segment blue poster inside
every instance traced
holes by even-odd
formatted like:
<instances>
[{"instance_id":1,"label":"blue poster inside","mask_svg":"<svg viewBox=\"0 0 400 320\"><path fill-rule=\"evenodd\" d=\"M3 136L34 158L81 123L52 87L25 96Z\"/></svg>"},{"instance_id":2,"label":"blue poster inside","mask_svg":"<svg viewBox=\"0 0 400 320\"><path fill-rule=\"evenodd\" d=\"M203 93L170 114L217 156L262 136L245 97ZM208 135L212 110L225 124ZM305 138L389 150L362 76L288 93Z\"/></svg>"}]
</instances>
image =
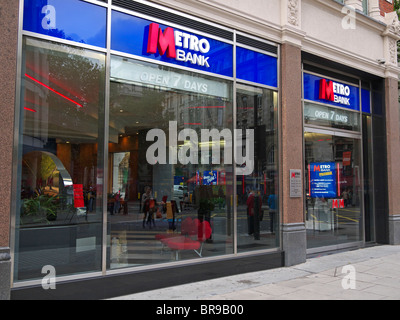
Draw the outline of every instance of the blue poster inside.
<instances>
[{"instance_id":1,"label":"blue poster inside","mask_svg":"<svg viewBox=\"0 0 400 320\"><path fill-rule=\"evenodd\" d=\"M218 175L217 171L204 171L203 176L203 185L217 185L218 183Z\"/></svg>"},{"instance_id":2,"label":"blue poster inside","mask_svg":"<svg viewBox=\"0 0 400 320\"><path fill-rule=\"evenodd\" d=\"M335 162L321 162L319 163L310 163L309 168L309 189L311 198L337 198L337 177L336 166Z\"/></svg>"}]
</instances>

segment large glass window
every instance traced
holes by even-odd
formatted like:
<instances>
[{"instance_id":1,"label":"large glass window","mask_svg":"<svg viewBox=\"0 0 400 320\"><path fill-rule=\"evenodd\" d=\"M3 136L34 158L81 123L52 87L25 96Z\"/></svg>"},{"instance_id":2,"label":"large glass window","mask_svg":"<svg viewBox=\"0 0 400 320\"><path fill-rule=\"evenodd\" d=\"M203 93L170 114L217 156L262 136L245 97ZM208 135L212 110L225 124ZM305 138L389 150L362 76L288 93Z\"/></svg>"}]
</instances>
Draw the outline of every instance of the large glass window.
<instances>
[{"instance_id":1,"label":"large glass window","mask_svg":"<svg viewBox=\"0 0 400 320\"><path fill-rule=\"evenodd\" d=\"M232 82L165 67L114 56L111 60L111 85L110 92L108 174L108 228L110 237L108 262L111 269L132 266L136 266L233 253L232 168Z\"/></svg>"},{"instance_id":2,"label":"large glass window","mask_svg":"<svg viewBox=\"0 0 400 320\"><path fill-rule=\"evenodd\" d=\"M24 36L22 61L17 186L18 193L15 218L14 281L42 279L44 266L54 267L57 276L151 265L173 261L191 260L279 247L277 107L278 95L276 90L241 84L234 85L234 80L113 55L110 59L110 84L106 86L106 54L86 49ZM106 105L106 87L109 100Z\"/></svg>"},{"instance_id":3,"label":"large glass window","mask_svg":"<svg viewBox=\"0 0 400 320\"><path fill-rule=\"evenodd\" d=\"M248 153L249 146L254 147L252 171L237 175L237 232L238 252L274 248L279 245L279 215L278 204L277 129L276 121L278 100L276 91L237 84L237 128L243 132L243 140L247 139L250 133L254 136L250 139L252 144L248 145L243 141L242 146L242 154Z\"/></svg>"},{"instance_id":4,"label":"large glass window","mask_svg":"<svg viewBox=\"0 0 400 320\"><path fill-rule=\"evenodd\" d=\"M24 37L23 48L22 78L20 119L18 187L20 192L17 204L16 220L15 267L14 275L16 281L43 277L42 268L47 265L54 266L57 276L62 275L101 270L102 218L102 208L103 126L105 59L104 55L87 50Z\"/></svg>"}]
</instances>

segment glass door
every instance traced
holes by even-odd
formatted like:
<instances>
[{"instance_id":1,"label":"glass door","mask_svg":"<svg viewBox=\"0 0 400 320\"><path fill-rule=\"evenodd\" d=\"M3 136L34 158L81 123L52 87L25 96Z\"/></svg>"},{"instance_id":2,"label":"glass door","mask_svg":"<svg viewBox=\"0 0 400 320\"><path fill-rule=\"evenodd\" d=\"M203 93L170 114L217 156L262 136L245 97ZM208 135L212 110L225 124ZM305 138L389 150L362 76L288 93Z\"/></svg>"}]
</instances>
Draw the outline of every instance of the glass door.
<instances>
[{"instance_id":1,"label":"glass door","mask_svg":"<svg viewBox=\"0 0 400 320\"><path fill-rule=\"evenodd\" d=\"M334 132L325 131L306 132L305 135L306 204L305 217L307 233L307 249L330 246L340 246L349 243L361 241L362 237L363 214L362 195L361 140L353 135L347 136L338 135Z\"/></svg>"}]
</instances>

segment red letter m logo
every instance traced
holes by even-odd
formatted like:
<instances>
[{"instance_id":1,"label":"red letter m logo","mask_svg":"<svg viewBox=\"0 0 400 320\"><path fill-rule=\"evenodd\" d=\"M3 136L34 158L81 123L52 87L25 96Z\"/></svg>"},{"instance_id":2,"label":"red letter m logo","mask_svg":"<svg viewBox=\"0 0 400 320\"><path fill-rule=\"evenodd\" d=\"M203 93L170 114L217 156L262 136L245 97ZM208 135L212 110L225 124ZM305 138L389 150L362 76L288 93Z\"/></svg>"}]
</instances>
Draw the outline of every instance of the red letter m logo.
<instances>
[{"instance_id":1,"label":"red letter m logo","mask_svg":"<svg viewBox=\"0 0 400 320\"><path fill-rule=\"evenodd\" d=\"M160 55L164 55L167 51L167 58L176 58L175 40L174 35L174 30L169 27L165 29L164 34L158 24L152 22L149 27L149 35L148 40L147 53L156 54L158 49Z\"/></svg>"},{"instance_id":2,"label":"red letter m logo","mask_svg":"<svg viewBox=\"0 0 400 320\"><path fill-rule=\"evenodd\" d=\"M318 165L314 165L314 172L318 171L318 172L322 171L320 169L320 166Z\"/></svg>"},{"instance_id":3,"label":"red letter m logo","mask_svg":"<svg viewBox=\"0 0 400 320\"><path fill-rule=\"evenodd\" d=\"M319 99L324 100L334 101L334 94L333 87L333 83L332 81L328 81L324 79L322 79L321 81L320 79L320 84Z\"/></svg>"}]
</instances>

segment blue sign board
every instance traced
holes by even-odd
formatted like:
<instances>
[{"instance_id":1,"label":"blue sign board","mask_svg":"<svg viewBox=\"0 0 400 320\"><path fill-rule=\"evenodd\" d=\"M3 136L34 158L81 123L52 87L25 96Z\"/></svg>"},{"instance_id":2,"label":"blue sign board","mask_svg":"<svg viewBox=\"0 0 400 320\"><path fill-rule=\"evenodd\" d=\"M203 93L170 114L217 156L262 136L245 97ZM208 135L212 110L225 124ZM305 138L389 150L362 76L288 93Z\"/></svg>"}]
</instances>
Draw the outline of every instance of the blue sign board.
<instances>
[{"instance_id":1,"label":"blue sign board","mask_svg":"<svg viewBox=\"0 0 400 320\"><path fill-rule=\"evenodd\" d=\"M271 56L240 47L238 46L236 49L237 67L237 78L243 80L254 82L273 87L278 87L278 62L276 57Z\"/></svg>"},{"instance_id":2,"label":"blue sign board","mask_svg":"<svg viewBox=\"0 0 400 320\"><path fill-rule=\"evenodd\" d=\"M233 44L190 32L163 24L156 23L149 19L142 18L112 9L111 14L111 50L161 62L228 77L234 77L234 48ZM107 8L99 5L78 0L25 0L24 5L24 13L23 30L44 35L99 47L106 48L107 40ZM278 58L238 46L236 52L237 78L243 80L278 88Z\"/></svg>"},{"instance_id":3,"label":"blue sign board","mask_svg":"<svg viewBox=\"0 0 400 320\"><path fill-rule=\"evenodd\" d=\"M367 113L371 113L371 106L370 91L365 89L363 89L361 90L362 106L362 112Z\"/></svg>"},{"instance_id":4,"label":"blue sign board","mask_svg":"<svg viewBox=\"0 0 400 320\"><path fill-rule=\"evenodd\" d=\"M310 74L304 73L303 77L304 99L312 101L326 104L338 107L341 107L357 111L360 111L360 92L358 87L341 83L336 81Z\"/></svg>"},{"instance_id":5,"label":"blue sign board","mask_svg":"<svg viewBox=\"0 0 400 320\"><path fill-rule=\"evenodd\" d=\"M107 8L82 1L76 0L30 0L24 2L24 14L23 29L27 31L86 44L106 48L106 34Z\"/></svg>"},{"instance_id":6,"label":"blue sign board","mask_svg":"<svg viewBox=\"0 0 400 320\"><path fill-rule=\"evenodd\" d=\"M311 198L337 198L337 177L336 166L335 162L321 162L319 163L310 163L309 168L309 190Z\"/></svg>"},{"instance_id":7,"label":"blue sign board","mask_svg":"<svg viewBox=\"0 0 400 320\"><path fill-rule=\"evenodd\" d=\"M172 58L159 50L155 53L148 53L150 28L152 21L130 15L116 11L112 11L111 40L111 49L114 50L173 64L231 77L233 76L233 46L224 42L201 36L174 28L170 28L173 33L173 43L167 43L168 45L175 46L176 56ZM169 26L157 24L159 32L165 34L166 30ZM156 40L156 46L160 47L158 36ZM164 37L168 40L167 35Z\"/></svg>"}]
</instances>

